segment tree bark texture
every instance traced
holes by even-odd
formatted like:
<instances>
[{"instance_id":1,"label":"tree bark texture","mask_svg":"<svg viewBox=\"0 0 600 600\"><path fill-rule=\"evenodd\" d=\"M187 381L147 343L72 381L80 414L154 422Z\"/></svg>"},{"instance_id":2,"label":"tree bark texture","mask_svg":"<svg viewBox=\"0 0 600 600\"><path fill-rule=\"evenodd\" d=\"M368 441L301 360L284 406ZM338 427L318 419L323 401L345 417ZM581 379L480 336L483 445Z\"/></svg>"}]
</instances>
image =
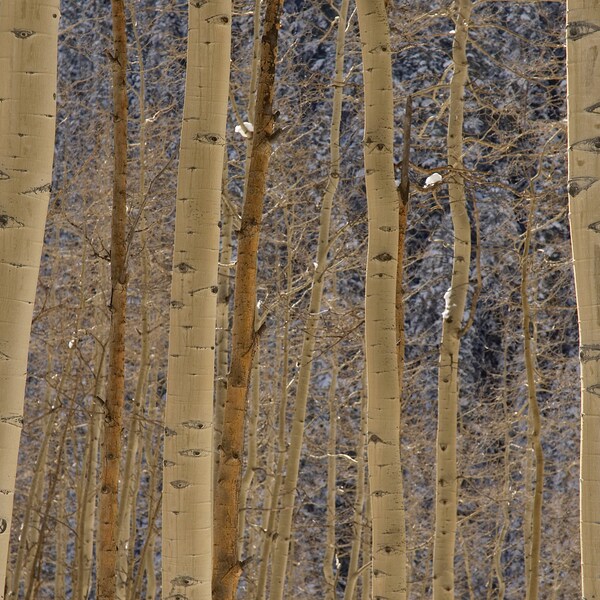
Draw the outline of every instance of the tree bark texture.
<instances>
[{"instance_id":1,"label":"tree bark texture","mask_svg":"<svg viewBox=\"0 0 600 600\"><path fill-rule=\"evenodd\" d=\"M600 177L600 138L596 134L600 125L600 73L598 69L597 56L600 49L600 3L596 0L569 0L567 4L567 78L568 100L568 161L569 165L568 186L572 249L579 324L581 377L581 433L580 492L582 595L586 600L600 599L600 404L600 205L597 195Z\"/></svg>"},{"instance_id":2,"label":"tree bark texture","mask_svg":"<svg viewBox=\"0 0 600 600\"><path fill-rule=\"evenodd\" d=\"M231 358L223 423L223 432L219 449L220 455L214 504L216 528L219 532L219 544L215 546L213 566L213 600L234 600L242 568L238 554L238 522L246 404L256 338L255 324L257 259L267 174L271 151L271 138L274 132L273 102L278 33L283 0L269 0L266 9L264 29L261 41L261 56L251 155L241 225L238 237L238 252L235 282Z\"/></svg>"},{"instance_id":3,"label":"tree bark texture","mask_svg":"<svg viewBox=\"0 0 600 600\"><path fill-rule=\"evenodd\" d=\"M116 574L118 547L118 498L119 478L122 443L122 418L125 382L125 336L127 285L127 225L126 202L127 174L127 132L128 110L126 77L127 61L126 18L124 0L112 0L112 11L113 53L108 55L112 68L113 110L113 141L114 163L111 234L111 325L108 350L109 354L105 408L105 421L102 441L100 495L98 504L97 591L98 600L114 600L116 593Z\"/></svg>"},{"instance_id":4,"label":"tree bark texture","mask_svg":"<svg viewBox=\"0 0 600 600\"><path fill-rule=\"evenodd\" d=\"M178 182L170 317L169 355L165 425L162 519L163 598L185 598L189 600L211 600L212 590L213 396L221 198L231 50L231 0L210 0L206 2L190 2L185 100L182 126Z\"/></svg>"},{"instance_id":5,"label":"tree bark texture","mask_svg":"<svg viewBox=\"0 0 600 600\"><path fill-rule=\"evenodd\" d=\"M30 331L52 176L55 129L58 25L60 13L58 0L3 0L0 4L0 141L0 304L3 316L0 323L0 457L2 464L0 478L0 598L4 598L16 471L22 422Z\"/></svg>"},{"instance_id":6,"label":"tree bark texture","mask_svg":"<svg viewBox=\"0 0 600 600\"><path fill-rule=\"evenodd\" d=\"M450 86L449 115L447 139L449 174L448 180L449 199L454 235L454 240L451 284L445 296L446 304L442 319L442 336L440 346L438 381L438 419L436 449L436 506L433 564L433 600L450 600L454 598L454 563L457 517L457 467L456 460L457 438L458 382L458 360L462 324L469 282L471 246L471 233L465 195L463 171L463 126L465 85L468 77L466 48L468 37L468 26L471 13L471 0L460 0L455 6L455 33L452 52L454 68Z\"/></svg>"},{"instance_id":7,"label":"tree bark texture","mask_svg":"<svg viewBox=\"0 0 600 600\"><path fill-rule=\"evenodd\" d=\"M358 0L357 5L362 51L365 112L364 154L368 210L368 248L366 286L365 321L368 407L368 444L369 490L372 508L372 598L384 598L388 600L404 600L406 596L406 566L405 523L400 448L400 392L399 388L396 327L396 294L399 224L398 194L395 182L393 147L394 123L391 52L388 18L384 0Z\"/></svg>"}]
</instances>

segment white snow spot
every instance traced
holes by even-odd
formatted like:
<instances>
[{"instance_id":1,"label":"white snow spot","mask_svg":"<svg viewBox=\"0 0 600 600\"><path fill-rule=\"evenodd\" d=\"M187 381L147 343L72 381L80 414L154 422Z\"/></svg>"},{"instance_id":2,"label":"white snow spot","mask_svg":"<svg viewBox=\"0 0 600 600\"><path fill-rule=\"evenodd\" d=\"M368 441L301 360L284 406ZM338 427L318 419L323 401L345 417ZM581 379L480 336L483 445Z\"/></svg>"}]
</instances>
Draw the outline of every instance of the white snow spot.
<instances>
[{"instance_id":1,"label":"white snow spot","mask_svg":"<svg viewBox=\"0 0 600 600\"><path fill-rule=\"evenodd\" d=\"M451 303L451 288L448 288L448 289L444 295L445 308L442 314L442 319L448 319L450 315L450 310L452 306Z\"/></svg>"},{"instance_id":2,"label":"white snow spot","mask_svg":"<svg viewBox=\"0 0 600 600\"><path fill-rule=\"evenodd\" d=\"M237 125L234 132L239 134L245 138L250 138L254 130L253 124L249 122L243 122L243 125Z\"/></svg>"},{"instance_id":3,"label":"white snow spot","mask_svg":"<svg viewBox=\"0 0 600 600\"><path fill-rule=\"evenodd\" d=\"M435 172L426 178L424 187L427 188L432 187L438 183L442 181L442 177L439 173Z\"/></svg>"},{"instance_id":4,"label":"white snow spot","mask_svg":"<svg viewBox=\"0 0 600 600\"><path fill-rule=\"evenodd\" d=\"M75 339L71 339L68 343L69 350L70 349L72 349L75 345Z\"/></svg>"}]
</instances>

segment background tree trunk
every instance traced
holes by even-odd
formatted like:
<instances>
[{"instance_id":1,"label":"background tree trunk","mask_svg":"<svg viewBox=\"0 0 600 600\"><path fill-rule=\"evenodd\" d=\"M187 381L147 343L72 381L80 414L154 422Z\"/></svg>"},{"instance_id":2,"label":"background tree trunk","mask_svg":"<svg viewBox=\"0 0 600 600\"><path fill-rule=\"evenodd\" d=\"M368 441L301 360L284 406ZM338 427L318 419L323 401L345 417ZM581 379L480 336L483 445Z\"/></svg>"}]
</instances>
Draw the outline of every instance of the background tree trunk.
<instances>
[{"instance_id":1,"label":"background tree trunk","mask_svg":"<svg viewBox=\"0 0 600 600\"><path fill-rule=\"evenodd\" d=\"M231 359L224 413L217 482L214 504L215 516L215 528L219 531L220 541L216 546L213 567L213 600L234 600L242 568L238 554L238 533L241 472L244 444L244 429L247 397L257 332L255 330L257 258L267 174L271 151L271 138L274 132L273 102L278 35L283 0L268 0L261 46L260 67L251 155L240 231L238 235L238 254L235 280Z\"/></svg>"},{"instance_id":2,"label":"background tree trunk","mask_svg":"<svg viewBox=\"0 0 600 600\"><path fill-rule=\"evenodd\" d=\"M114 600L116 592L116 571L118 555L118 499L119 479L122 444L122 418L125 389L125 334L127 291L127 151L128 147L127 136L128 109L127 90L127 50L125 6L123 0L112 0L113 54L109 56L112 66L113 112L114 126L113 133L114 155L113 198L111 232L111 298L110 302L111 325L108 349L109 355L105 409L105 422L102 441L100 494L98 505L99 516L97 558L97 600Z\"/></svg>"},{"instance_id":3,"label":"background tree trunk","mask_svg":"<svg viewBox=\"0 0 600 600\"><path fill-rule=\"evenodd\" d=\"M459 386L458 367L461 329L469 283L471 246L471 233L465 195L463 169L463 131L465 86L467 79L467 56L466 49L471 8L471 0L460 0L456 5L453 57L454 72L451 79L447 138L449 174L449 200L454 232L454 241L451 284L445 296L446 305L442 318L442 338L440 344L438 383L438 424L436 446L436 506L433 569L433 600L451 600L455 597L454 580L454 561L457 519L457 419Z\"/></svg>"}]
</instances>

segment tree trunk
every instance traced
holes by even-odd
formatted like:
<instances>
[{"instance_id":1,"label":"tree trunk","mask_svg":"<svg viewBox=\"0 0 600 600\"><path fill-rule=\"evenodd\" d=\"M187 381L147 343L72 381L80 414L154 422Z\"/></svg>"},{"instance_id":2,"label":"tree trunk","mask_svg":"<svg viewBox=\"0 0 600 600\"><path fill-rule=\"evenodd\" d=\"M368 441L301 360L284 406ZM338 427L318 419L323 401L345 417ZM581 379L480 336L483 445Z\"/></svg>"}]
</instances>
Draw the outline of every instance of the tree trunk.
<instances>
[{"instance_id":1,"label":"tree trunk","mask_svg":"<svg viewBox=\"0 0 600 600\"><path fill-rule=\"evenodd\" d=\"M391 53L388 18L384 0L357 0L357 7L362 48L365 114L364 154L368 210L368 230L369 234L366 285L365 324L368 407L368 454L370 495L372 507L372 597L399 600L406 599L406 558L403 489L400 456L400 407L396 329L396 293L399 223L398 195L395 182L393 147L394 123Z\"/></svg>"},{"instance_id":2,"label":"tree trunk","mask_svg":"<svg viewBox=\"0 0 600 600\"><path fill-rule=\"evenodd\" d=\"M457 466L456 461L458 390L458 359L462 324L469 281L471 245L470 221L468 216L465 196L463 171L463 135L464 95L467 78L467 59L466 48L471 7L471 0L460 0L456 6L457 12L454 17L456 31L453 46L454 71L451 82L448 132L447 136L449 173L449 201L454 232L453 267L451 285L445 296L446 304L442 319L442 335L440 347L438 382L438 424L436 446L436 509L433 566L433 600L450 600L454 598L454 561L457 515Z\"/></svg>"},{"instance_id":3,"label":"tree trunk","mask_svg":"<svg viewBox=\"0 0 600 600\"><path fill-rule=\"evenodd\" d=\"M220 212L228 94L231 39L231 0L210 0L206 2L190 2L185 100L181 136L170 317L169 355L165 425L162 519L163 598L184 597L190 600L211 600L212 542L212 521L213 405L216 311L218 275Z\"/></svg>"},{"instance_id":4,"label":"tree trunk","mask_svg":"<svg viewBox=\"0 0 600 600\"><path fill-rule=\"evenodd\" d=\"M100 494L98 506L99 515L97 559L97 600L114 600L116 592L116 572L118 548L118 493L122 443L122 418L125 382L125 336L127 285L127 226L126 203L127 173L127 124L128 116L126 76L127 62L126 20L124 0L112 0L113 54L109 57L112 65L113 110L114 128L113 133L114 155L113 198L111 232L111 325L108 349L109 355L105 409L105 421L102 444Z\"/></svg>"},{"instance_id":5,"label":"tree trunk","mask_svg":"<svg viewBox=\"0 0 600 600\"><path fill-rule=\"evenodd\" d=\"M310 384L311 373L314 362L314 354L321 313L322 298L328 264L329 235L333 202L339 184L341 159L339 138L343 102L345 31L348 9L348 0L343 0L340 7L336 48L336 56L330 137L330 156L331 164L327 183L321 205L319 224L319 234L315 269L313 274L308 312L299 363L298 381L294 409L294 413L281 504L272 569L271 600L280 600L284 597L285 577L289 556L289 547L291 543L294 508L296 498Z\"/></svg>"},{"instance_id":6,"label":"tree trunk","mask_svg":"<svg viewBox=\"0 0 600 600\"><path fill-rule=\"evenodd\" d=\"M220 542L216 547L213 568L213 600L234 600L242 568L238 554L238 534L239 498L244 440L244 428L247 396L257 333L255 329L257 257L267 173L271 152L271 138L274 132L273 102L278 33L283 0L269 0L266 9L264 31L262 37L260 67L250 165L244 203L241 226L238 237L238 254L235 283L231 362L224 413L222 438L219 449L220 455L214 504L215 516L215 527L219 530Z\"/></svg>"},{"instance_id":7,"label":"tree trunk","mask_svg":"<svg viewBox=\"0 0 600 600\"><path fill-rule=\"evenodd\" d=\"M59 12L59 0L2 0L0 6L0 137L0 302L4 316L0 322L0 436L2 440L0 486L0 598L4 598L16 470L22 424L30 331L52 175L55 130L57 51Z\"/></svg>"},{"instance_id":8,"label":"tree trunk","mask_svg":"<svg viewBox=\"0 0 600 600\"><path fill-rule=\"evenodd\" d=\"M567 55L569 174L568 186L572 248L579 323L581 376L581 447L580 480L582 596L588 600L600 598L600 561L597 556L600 543L600 459L598 452L600 444L600 327L600 205L597 200L598 184L600 177L600 137L590 137L600 124L598 108L600 101L600 90L595 68L600 26L600 5L597 1L569 0L567 4Z\"/></svg>"}]
</instances>

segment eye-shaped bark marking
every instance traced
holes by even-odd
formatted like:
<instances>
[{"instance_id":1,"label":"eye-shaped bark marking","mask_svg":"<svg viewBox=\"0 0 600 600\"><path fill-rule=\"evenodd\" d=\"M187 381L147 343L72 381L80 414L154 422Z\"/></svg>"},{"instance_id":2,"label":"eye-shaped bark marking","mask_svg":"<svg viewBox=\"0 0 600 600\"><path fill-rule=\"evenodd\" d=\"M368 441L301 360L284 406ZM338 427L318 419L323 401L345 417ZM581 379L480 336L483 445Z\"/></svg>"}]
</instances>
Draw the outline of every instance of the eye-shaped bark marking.
<instances>
[{"instance_id":1,"label":"eye-shaped bark marking","mask_svg":"<svg viewBox=\"0 0 600 600\"><path fill-rule=\"evenodd\" d=\"M205 425L203 422L195 420L189 420L191 421L186 421L181 424L184 427L201 430L200 429L205 429Z\"/></svg>"},{"instance_id":2,"label":"eye-shaped bark marking","mask_svg":"<svg viewBox=\"0 0 600 600\"><path fill-rule=\"evenodd\" d=\"M581 177L576 177L572 178L568 181L567 188L568 194L572 197L576 197L580 193L590 188L598 179L593 177L587 177L583 176Z\"/></svg>"},{"instance_id":3,"label":"eye-shaped bark marking","mask_svg":"<svg viewBox=\"0 0 600 600\"><path fill-rule=\"evenodd\" d=\"M206 143L214 145L224 145L224 140L222 136L218 134L214 133L207 133L203 134L197 134L194 139L194 140L202 143Z\"/></svg>"},{"instance_id":4,"label":"eye-shaped bark marking","mask_svg":"<svg viewBox=\"0 0 600 600\"><path fill-rule=\"evenodd\" d=\"M0 422L16 426L22 428L23 424L23 417L19 415L14 415L16 416L2 417L0 418Z\"/></svg>"},{"instance_id":5,"label":"eye-shaped bark marking","mask_svg":"<svg viewBox=\"0 0 600 600\"><path fill-rule=\"evenodd\" d=\"M596 153L600 153L600 136L595 137L587 139L574 143L571 147L572 150L577 150Z\"/></svg>"},{"instance_id":6,"label":"eye-shaped bark marking","mask_svg":"<svg viewBox=\"0 0 600 600\"><path fill-rule=\"evenodd\" d=\"M8 524L6 519L2 518L0 518L0 534L4 533L6 531L7 527Z\"/></svg>"},{"instance_id":7,"label":"eye-shaped bark marking","mask_svg":"<svg viewBox=\"0 0 600 600\"><path fill-rule=\"evenodd\" d=\"M586 388L587 392L595 395L600 396L600 384L594 384Z\"/></svg>"},{"instance_id":8,"label":"eye-shaped bark marking","mask_svg":"<svg viewBox=\"0 0 600 600\"><path fill-rule=\"evenodd\" d=\"M36 32L29 30L13 29L12 32L18 39L26 39L32 36Z\"/></svg>"},{"instance_id":9,"label":"eye-shaped bark marking","mask_svg":"<svg viewBox=\"0 0 600 600\"><path fill-rule=\"evenodd\" d=\"M183 489L191 485L188 481L182 480L175 480L170 482L171 486L177 489Z\"/></svg>"},{"instance_id":10,"label":"eye-shaped bark marking","mask_svg":"<svg viewBox=\"0 0 600 600\"><path fill-rule=\"evenodd\" d=\"M193 458L200 457L204 457L209 455L209 452L205 450L196 448L189 448L191 449L187 449L179 451L180 456L195 457Z\"/></svg>"},{"instance_id":11,"label":"eye-shaped bark marking","mask_svg":"<svg viewBox=\"0 0 600 600\"><path fill-rule=\"evenodd\" d=\"M597 221L588 225L588 229L594 232L595 233L600 233L600 221Z\"/></svg>"},{"instance_id":12,"label":"eye-shaped bark marking","mask_svg":"<svg viewBox=\"0 0 600 600\"><path fill-rule=\"evenodd\" d=\"M574 41L576 41L586 36L597 32L600 28L600 27L591 22L585 21L575 21L567 24L567 39Z\"/></svg>"},{"instance_id":13,"label":"eye-shaped bark marking","mask_svg":"<svg viewBox=\"0 0 600 600\"><path fill-rule=\"evenodd\" d=\"M229 21L229 17L225 15L215 15L206 19L206 22L210 23L221 24L227 24Z\"/></svg>"},{"instance_id":14,"label":"eye-shaped bark marking","mask_svg":"<svg viewBox=\"0 0 600 600\"><path fill-rule=\"evenodd\" d=\"M600 360L600 344L591 344L582 346L581 345L580 352L580 358L582 362L587 362L595 360Z\"/></svg>"},{"instance_id":15,"label":"eye-shaped bark marking","mask_svg":"<svg viewBox=\"0 0 600 600\"><path fill-rule=\"evenodd\" d=\"M171 584L177 586L182 586L187 587L192 586L200 582L199 580L192 577L188 575L183 575L175 578L171 580Z\"/></svg>"}]
</instances>

